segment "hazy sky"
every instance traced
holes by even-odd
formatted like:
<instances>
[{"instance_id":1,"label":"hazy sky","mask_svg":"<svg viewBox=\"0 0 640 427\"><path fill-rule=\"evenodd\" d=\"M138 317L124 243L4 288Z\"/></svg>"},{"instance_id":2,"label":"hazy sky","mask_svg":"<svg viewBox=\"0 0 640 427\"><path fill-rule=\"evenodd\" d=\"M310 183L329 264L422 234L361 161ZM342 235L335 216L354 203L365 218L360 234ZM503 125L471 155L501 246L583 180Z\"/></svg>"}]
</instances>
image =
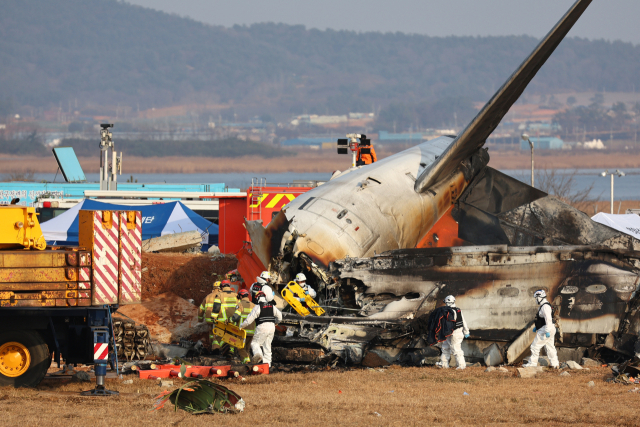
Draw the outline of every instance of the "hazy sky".
<instances>
[{"instance_id":1,"label":"hazy sky","mask_svg":"<svg viewBox=\"0 0 640 427\"><path fill-rule=\"evenodd\" d=\"M178 0L127 0L131 3L185 16L211 24L227 26L265 22L280 22L288 24L299 24L314 28L348 29L358 31L404 32L424 34L434 36L461 35L513 35L528 34L539 38L546 34L572 4L574 0ZM640 0L594 0L569 35L597 39L621 40L640 44L640 35L637 25L640 15Z\"/></svg>"}]
</instances>

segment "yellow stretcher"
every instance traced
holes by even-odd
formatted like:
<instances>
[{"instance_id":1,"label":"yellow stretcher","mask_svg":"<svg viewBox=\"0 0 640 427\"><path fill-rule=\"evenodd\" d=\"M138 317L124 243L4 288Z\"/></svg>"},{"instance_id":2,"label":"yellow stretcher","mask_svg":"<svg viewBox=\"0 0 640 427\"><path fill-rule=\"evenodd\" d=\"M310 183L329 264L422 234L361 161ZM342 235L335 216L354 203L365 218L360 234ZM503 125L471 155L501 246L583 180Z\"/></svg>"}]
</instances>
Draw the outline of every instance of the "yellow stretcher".
<instances>
[{"instance_id":1,"label":"yellow stretcher","mask_svg":"<svg viewBox=\"0 0 640 427\"><path fill-rule=\"evenodd\" d=\"M240 349L244 348L245 344L246 336L246 331L231 323L226 323L223 321L216 321L215 325L213 328L213 334L221 338L223 342L227 343L232 346L236 348Z\"/></svg>"},{"instance_id":2,"label":"yellow stretcher","mask_svg":"<svg viewBox=\"0 0 640 427\"><path fill-rule=\"evenodd\" d=\"M283 299L293 307L296 312L302 316L308 316L311 309L318 316L324 315L325 310L321 308L311 296L306 294L302 287L294 281L290 281L281 292ZM305 304L301 303L298 298L305 298Z\"/></svg>"}]
</instances>

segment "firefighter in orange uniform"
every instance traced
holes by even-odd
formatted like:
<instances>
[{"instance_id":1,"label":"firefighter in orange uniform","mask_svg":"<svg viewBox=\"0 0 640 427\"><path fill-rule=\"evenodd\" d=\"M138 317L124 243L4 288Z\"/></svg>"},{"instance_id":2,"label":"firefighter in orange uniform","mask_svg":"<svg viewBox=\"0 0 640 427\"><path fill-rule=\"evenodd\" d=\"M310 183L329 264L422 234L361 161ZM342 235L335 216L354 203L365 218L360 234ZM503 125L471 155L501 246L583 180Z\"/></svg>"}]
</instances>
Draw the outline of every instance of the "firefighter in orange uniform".
<instances>
[{"instance_id":1,"label":"firefighter in orange uniform","mask_svg":"<svg viewBox=\"0 0 640 427\"><path fill-rule=\"evenodd\" d=\"M374 148L369 139L362 138L360 143L356 161L356 166L363 165L368 165L373 163L377 161L377 157ZM363 154L362 151L364 149L370 151L370 154L366 153Z\"/></svg>"}]
</instances>

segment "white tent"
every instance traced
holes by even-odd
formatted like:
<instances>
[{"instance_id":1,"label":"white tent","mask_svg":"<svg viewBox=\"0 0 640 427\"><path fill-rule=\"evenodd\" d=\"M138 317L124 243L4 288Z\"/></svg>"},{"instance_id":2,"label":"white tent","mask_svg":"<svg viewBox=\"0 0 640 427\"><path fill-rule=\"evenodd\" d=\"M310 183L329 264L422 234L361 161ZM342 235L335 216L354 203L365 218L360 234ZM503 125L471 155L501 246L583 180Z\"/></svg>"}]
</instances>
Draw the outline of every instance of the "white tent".
<instances>
[{"instance_id":1,"label":"white tent","mask_svg":"<svg viewBox=\"0 0 640 427\"><path fill-rule=\"evenodd\" d=\"M634 214L609 214L601 212L593 216L592 220L599 223L634 237L640 240L640 215Z\"/></svg>"},{"instance_id":2,"label":"white tent","mask_svg":"<svg viewBox=\"0 0 640 427\"><path fill-rule=\"evenodd\" d=\"M155 237L188 231L198 231L202 236L204 245L217 244L218 227L194 212L178 201L174 201L161 204L138 206L126 206L111 204L85 199L67 211L56 217L40 225L47 243L57 245L78 245L79 210L139 210L142 214L142 239L146 240Z\"/></svg>"}]
</instances>

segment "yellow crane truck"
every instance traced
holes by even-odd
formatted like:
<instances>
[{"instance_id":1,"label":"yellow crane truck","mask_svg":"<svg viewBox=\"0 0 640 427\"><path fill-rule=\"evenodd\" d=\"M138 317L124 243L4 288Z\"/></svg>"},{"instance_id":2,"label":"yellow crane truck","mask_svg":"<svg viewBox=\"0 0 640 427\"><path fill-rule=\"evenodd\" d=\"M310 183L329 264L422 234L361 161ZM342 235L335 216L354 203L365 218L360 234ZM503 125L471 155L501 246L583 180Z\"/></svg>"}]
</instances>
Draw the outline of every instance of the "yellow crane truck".
<instances>
[{"instance_id":1,"label":"yellow crane truck","mask_svg":"<svg viewBox=\"0 0 640 427\"><path fill-rule=\"evenodd\" d=\"M50 247L45 241L34 208L12 204L0 207L0 386L34 387L43 379L54 359L60 367L61 358L68 364L94 364L96 388L85 393L93 395L107 395L117 393L105 389L104 382L110 357L109 345L112 334L111 314L121 304L139 303L141 299L141 216L139 211L79 211L79 245L75 247Z\"/></svg>"}]
</instances>

